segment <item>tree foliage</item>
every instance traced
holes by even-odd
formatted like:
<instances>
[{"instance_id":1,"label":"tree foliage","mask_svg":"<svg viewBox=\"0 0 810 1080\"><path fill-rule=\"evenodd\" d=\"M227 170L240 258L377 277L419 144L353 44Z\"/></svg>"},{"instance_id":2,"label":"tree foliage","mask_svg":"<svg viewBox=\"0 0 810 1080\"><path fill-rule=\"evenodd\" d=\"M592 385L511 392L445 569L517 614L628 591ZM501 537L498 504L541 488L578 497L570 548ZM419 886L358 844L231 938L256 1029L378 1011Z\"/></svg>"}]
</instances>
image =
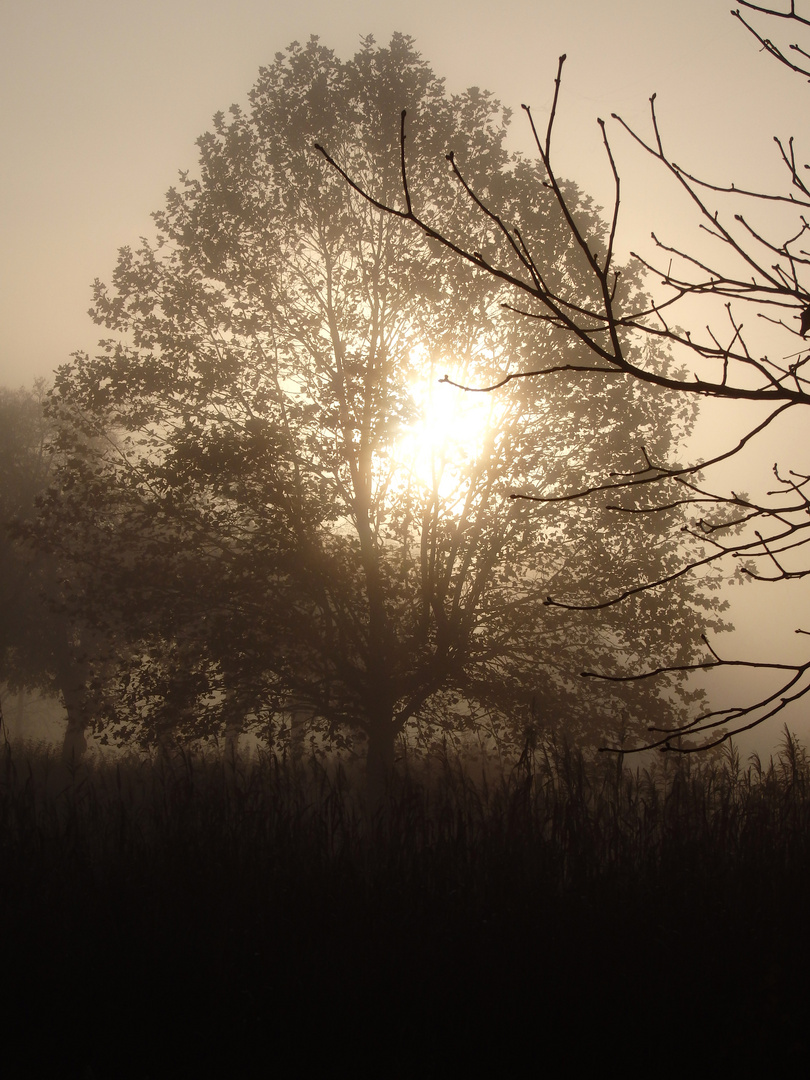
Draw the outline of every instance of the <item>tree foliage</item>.
<instances>
[{"instance_id":1,"label":"tree foliage","mask_svg":"<svg viewBox=\"0 0 810 1080\"><path fill-rule=\"evenodd\" d=\"M54 475L53 426L44 414L45 381L38 381L31 390L0 388L0 613L0 685L11 692L38 691L62 700L68 714L68 731L64 750L71 754L84 746L86 686L90 678L89 653L94 636L85 622L66 610L66 564L58 550L58 541L36 549L26 538L37 515L36 506ZM74 579L70 592L79 589L78 579Z\"/></svg>"},{"instance_id":2,"label":"tree foliage","mask_svg":"<svg viewBox=\"0 0 810 1080\"><path fill-rule=\"evenodd\" d=\"M39 385L33 391L0 389L0 396L0 581L0 609L3 614L0 624L0 680L15 689L39 685L47 676L49 647L41 635L43 612L37 581L41 568L33 566L20 545L13 539L10 528L13 523L31 516L36 496L48 485L49 459L46 452L47 432L42 411L43 386Z\"/></svg>"},{"instance_id":3,"label":"tree foliage","mask_svg":"<svg viewBox=\"0 0 810 1080\"><path fill-rule=\"evenodd\" d=\"M466 266L513 289L508 305L546 333L562 332L575 358L563 362L538 350L541 359L482 388L492 390L526 379L546 383L564 371L572 386L591 387L597 377L607 386L634 386L654 401L663 389L683 401L743 402L760 407L720 451L685 466L648 447L635 470L618 470L560 494L536 477L535 494L524 489L514 495L547 506L562 501L570 506L607 494L616 510L632 516L643 532L664 538L673 527L672 507L684 508L690 541L681 550L677 565L662 565L650 576L628 559L622 586L558 593L547 602L567 610L605 612L721 566L762 581L799 581L809 573L805 555L809 478L805 461L777 462L770 471L770 483L757 481L757 468L771 461L775 437L795 441L796 410L808 406L807 351L802 343L810 327L806 214L810 193L793 137L774 136L786 181L783 189L764 191L703 179L674 162L666 149L652 96L650 134L639 133L614 114L618 126L649 154L690 199L700 218L703 240L689 247L652 234L658 257L634 256L634 266L656 285L651 296L621 290L623 269L616 265L615 242L621 204L620 175L605 122L599 120L607 160L615 183L615 198L607 228L583 216L553 167L552 139L564 60L561 56L550 117L544 134L525 105L541 168L535 192L542 198L552 196L566 224L568 240L584 265L584 281L558 278L545 250L524 235L519 214L480 187L473 173L448 154L451 172L495 242L483 251L465 223L413 210L420 191L415 170L401 157L401 186L407 206L391 199L329 152L321 151L353 190L386 215L415 228ZM678 723L654 723L648 745L684 750L712 746L777 714L810 691L810 663L748 662L722 659L704 636L704 655L692 663L660 665L643 661L632 675L605 665L598 677L616 682L644 682L694 670L733 667L774 672L779 685L746 705L700 713ZM773 58L800 76L809 76L807 41L780 44L767 35L767 19L780 32L789 26L806 35L810 20L798 14L793 1L786 12L744 1L732 14ZM745 329L745 309L756 312L758 327ZM685 733L702 735L697 744L681 742ZM731 466L737 467L737 482L725 479ZM705 304L714 310L704 327Z\"/></svg>"},{"instance_id":4,"label":"tree foliage","mask_svg":"<svg viewBox=\"0 0 810 1080\"><path fill-rule=\"evenodd\" d=\"M587 392L561 378L543 386L515 379L500 397L476 402L436 379L448 371L456 382L482 382L504 371L521 371L539 347L560 367L591 364L589 351L552 322L538 328L500 316L502 285L474 267L460 271L438 259L436 238L381 215L311 149L327 141L359 182L373 184L383 200L403 199L401 160L392 154L403 104L414 114L413 133L422 150L411 173L426 208L475 238L476 250L497 242L497 230L436 159L453 145L473 187L520 217L523 243L544 252L550 280L592 296L588 262L571 239L555 193L540 186L538 169L505 149L508 115L490 95L475 88L451 97L407 38L396 34L385 48L366 38L354 60L343 63L313 37L304 47L295 43L261 71L246 108L232 106L199 141L200 173L183 175L154 219L155 237L121 253L109 288L97 281L92 316L109 331L95 356L80 354L58 371L49 403L63 462L40 515L40 536L59 534L62 552L92 572L76 603L97 628L126 626L127 651L110 728L120 737L218 733L225 726L302 710L335 742L366 739L371 772L390 770L398 735L424 738L466 730L519 741L532 712L588 742L644 727L652 713L668 717L686 693L674 680L670 696L617 686L583 691L575 675L585 663L632 662L631 632L643 633L645 653L679 664L693 659L692 627L708 616L705 596L683 586L675 597L640 596L632 613L599 620L542 604L547 592L614 582L624 548L652 573L678 556L674 546L615 524L599 506L537 507L509 499L510 491L540 476L555 493L595 483L609 448L643 432L652 452L665 456L692 426L692 406L672 397L661 423L632 385L617 383ZM570 184L564 197L593 232L606 235L595 207ZM623 304L639 302L639 279L629 272L614 287Z\"/></svg>"}]
</instances>

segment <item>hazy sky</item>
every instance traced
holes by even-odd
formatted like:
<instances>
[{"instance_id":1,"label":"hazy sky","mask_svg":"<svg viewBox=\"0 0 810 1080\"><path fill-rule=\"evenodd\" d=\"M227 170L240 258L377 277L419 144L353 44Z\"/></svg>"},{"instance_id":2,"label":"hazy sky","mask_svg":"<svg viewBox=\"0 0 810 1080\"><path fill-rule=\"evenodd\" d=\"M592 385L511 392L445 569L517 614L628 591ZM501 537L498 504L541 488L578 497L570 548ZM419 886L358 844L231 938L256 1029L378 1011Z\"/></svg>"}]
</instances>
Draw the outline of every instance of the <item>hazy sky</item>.
<instances>
[{"instance_id":1,"label":"hazy sky","mask_svg":"<svg viewBox=\"0 0 810 1080\"><path fill-rule=\"evenodd\" d=\"M407 32L452 92L474 85L491 89L513 112L513 145L531 149L519 104L530 103L539 122L544 122L560 52L568 53L558 128L558 168L604 204L611 192L596 117L618 112L639 128L648 123L648 96L655 91L663 134L675 160L699 174L750 185L771 184L780 175L772 136L802 135L806 113L796 79L767 57L729 14L729 0L451 0L418 0L396 5L373 0L0 0L0 144L3 148L0 169L0 384L20 385L49 374L76 349L92 350L100 334L87 316L93 278L109 280L119 246L137 243L180 169L196 167L196 142L216 111L245 100L259 68L290 43L317 34L344 59L354 54L361 36L371 33L382 43L395 31ZM620 248L649 247L649 229L680 243L693 224L684 203L613 124L610 130L622 176L626 212ZM754 625L764 622L753 591L742 603Z\"/></svg>"},{"instance_id":2,"label":"hazy sky","mask_svg":"<svg viewBox=\"0 0 810 1080\"><path fill-rule=\"evenodd\" d=\"M728 0L567 0L499 0L413 0L408 5L347 0L99 0L0 0L1 169L0 176L0 384L28 384L36 375L47 375L76 348L92 349L99 335L86 315L94 277L108 280L120 246L137 243L181 168L195 167L195 138L209 127L213 113L245 98L259 68L293 40L317 34L343 57L352 56L362 35L372 33L384 43L396 29L414 37L421 52L454 91L473 85L489 88L514 110L514 144L529 147L520 104L527 101L541 120L550 101L558 54L568 52L559 131L559 162L565 173L604 201L609 191L595 118L613 111L644 124L650 92L657 91L664 129L680 161L703 165L717 176L752 176L773 158L771 135L792 131L785 103L795 100L795 84L757 49L729 14ZM628 143L616 132L616 148L623 168L628 208L626 245L673 212L671 188L656 189Z\"/></svg>"}]
</instances>

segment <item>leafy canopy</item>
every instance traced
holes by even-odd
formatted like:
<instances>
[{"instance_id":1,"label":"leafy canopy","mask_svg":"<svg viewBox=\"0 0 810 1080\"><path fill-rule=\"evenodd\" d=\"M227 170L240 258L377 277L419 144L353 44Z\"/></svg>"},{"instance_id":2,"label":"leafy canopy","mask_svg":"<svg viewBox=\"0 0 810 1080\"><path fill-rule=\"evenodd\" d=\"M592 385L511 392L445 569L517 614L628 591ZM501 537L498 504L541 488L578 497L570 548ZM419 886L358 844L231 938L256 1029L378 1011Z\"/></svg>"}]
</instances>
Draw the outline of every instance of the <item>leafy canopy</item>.
<instances>
[{"instance_id":1,"label":"leafy canopy","mask_svg":"<svg viewBox=\"0 0 810 1080\"><path fill-rule=\"evenodd\" d=\"M315 39L292 46L261 72L245 109L233 105L200 140L199 174L184 174L155 217L155 238L121 251L110 288L97 281L92 315L109 332L94 357L78 354L58 372L49 410L59 423L65 464L43 510L42 526L94 573L78 601L99 627L126 625L128 645L114 704L103 722L122 738L211 733L295 708L339 744L365 737L374 768L391 768L397 736L464 731L520 741L533 698L545 717L581 740L599 741L675 708L679 699L612 687L584 692L577 672L609 656L632 661L628 630L643 631L649 654L689 660L695 620L705 619L706 597L682 588L673 601L648 592L626 611L598 622L542 603L552 589L614 579L620 549L654 572L676 556L675 544L632 531L598 505L539 508L508 496L540 476L546 490L567 490L598 475L607 447L642 440L662 454L691 428L691 408L673 401L662 425L631 386L514 381L482 411L437 376L474 384L532 365L538 352L566 364L587 352L553 325L535 326L502 310L500 284L473 268L446 268L429 236L376 213L312 149L319 141L386 200L402 199L399 111L407 107L420 152L411 165L425 216L435 212L485 249L494 237L442 159L451 144L477 189L517 215L526 240L546 254L549 278L589 287L589 277L551 194L538 187L536 168L505 148L508 114L492 96L475 88L450 96L407 37L396 34L386 48L367 38L353 61L342 62ZM604 226L590 201L569 185L569 199L592 230L604 236ZM622 298L637 295L640 282L627 273L616 286Z\"/></svg>"}]
</instances>

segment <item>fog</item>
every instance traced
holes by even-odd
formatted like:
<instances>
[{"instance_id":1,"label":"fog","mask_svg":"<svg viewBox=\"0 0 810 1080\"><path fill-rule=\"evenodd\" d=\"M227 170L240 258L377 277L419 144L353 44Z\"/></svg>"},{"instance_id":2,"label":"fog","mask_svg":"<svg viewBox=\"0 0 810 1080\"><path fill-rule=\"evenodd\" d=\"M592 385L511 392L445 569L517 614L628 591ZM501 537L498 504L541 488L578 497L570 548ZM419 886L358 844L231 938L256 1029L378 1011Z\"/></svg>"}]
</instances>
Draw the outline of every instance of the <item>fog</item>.
<instances>
[{"instance_id":1,"label":"fog","mask_svg":"<svg viewBox=\"0 0 810 1080\"><path fill-rule=\"evenodd\" d=\"M678 172L770 192L787 188L774 138L804 133L803 79L767 57L720 0L573 0L416 0L411 4L195 0L29 2L3 11L0 330L0 915L6 988L0 1066L8 1076L245 1077L280 1069L430 1080L545 1071L588 1078L614 1059L625 1072L794 1075L806 1064L810 799L805 537L810 506L802 329L810 322L802 210L810 196L797 169L798 203L761 201L730 237L708 207L726 196ZM540 171L523 102L544 133L560 54L566 53L551 159ZM752 701L773 718L707 750L719 722L745 727ZM654 91L662 161L653 162L612 113L648 140ZM609 233L615 178L596 118L602 117L622 187L618 232ZM633 252L655 268L642 283L624 268ZM723 457L773 414L759 440Z\"/></svg>"},{"instance_id":2,"label":"fog","mask_svg":"<svg viewBox=\"0 0 810 1080\"><path fill-rule=\"evenodd\" d=\"M675 160L720 180L766 184L779 168L771 136L801 131L802 105L787 72L756 60L756 46L729 17L727 3L690 0L675 6L620 0L612 4L508 1L495 10L482 0L445 0L439 5L417 1L403 8L370 2L280 4L237 0L103 3L83 0L67 5L37 0L5 11L0 70L4 103L0 132L6 152L0 186L0 227L5 255L0 282L0 383L15 386L49 374L77 348L92 349L98 336L86 317L94 278L108 279L118 248L150 232L150 216L179 172L196 164L195 138L209 128L214 112L244 100L259 68L293 40L306 41L313 32L345 58L354 52L362 35L371 33L384 43L396 29L414 36L418 48L455 93L473 85L491 89L514 114L511 143L528 151L532 142L519 106L528 102L542 119L550 103L558 55L569 54L557 128L559 169L606 206L613 190L595 118L616 112L638 126L647 122L649 94L657 91L663 131ZM650 229L678 234L690 215L687 207L616 130L616 153L623 175L626 211L620 242L623 252L647 243Z\"/></svg>"},{"instance_id":3,"label":"fog","mask_svg":"<svg viewBox=\"0 0 810 1080\"><path fill-rule=\"evenodd\" d=\"M768 188L780 171L772 136L800 132L803 110L789 73L756 57L756 45L729 16L725 3L691 2L668 8L641 2L553 4L506 3L497 10L478 2L409 5L407 12L373 3L286 5L212 2L204 3L127 3L27 4L6 13L0 70L6 107L0 121L7 158L0 185L4 260L0 298L0 383L13 388L50 375L75 349L93 350L100 331L85 317L94 277L109 280L117 248L153 234L150 217L181 170L196 165L195 138L210 127L212 114L234 101L243 102L259 68L294 39L304 42L314 32L341 56L349 56L368 32L384 43L397 28L416 37L416 46L455 92L473 84L491 89L514 114L508 141L530 154L533 149L520 103L529 102L542 123L550 102L557 56L568 53L556 131L556 166L602 205L610 206L612 182L595 119L616 112L641 131L647 123L649 93L656 92L662 133L671 157L707 177ZM608 129L623 181L623 211L618 241L620 252L648 251L651 227L662 237L679 237L697 224L686 196L673 190L614 122ZM726 589L734 632L720 635L715 646L725 657L779 659L800 653L801 588L795 584ZM730 413L707 410L689 449L703 458L737 429ZM801 433L793 429L772 447L794 467L803 467L794 452ZM779 734L766 726L742 744L768 751ZM783 718L804 734L804 716L789 712ZM724 693L712 689L712 701L718 704Z\"/></svg>"}]
</instances>

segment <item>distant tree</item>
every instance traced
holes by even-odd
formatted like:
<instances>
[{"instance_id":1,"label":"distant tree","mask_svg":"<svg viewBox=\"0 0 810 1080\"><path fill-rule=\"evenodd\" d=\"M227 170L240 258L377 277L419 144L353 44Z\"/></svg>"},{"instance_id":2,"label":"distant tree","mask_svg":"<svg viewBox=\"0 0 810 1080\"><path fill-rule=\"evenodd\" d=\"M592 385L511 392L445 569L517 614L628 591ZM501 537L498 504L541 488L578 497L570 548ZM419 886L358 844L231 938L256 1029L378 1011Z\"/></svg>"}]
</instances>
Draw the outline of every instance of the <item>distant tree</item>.
<instances>
[{"instance_id":1,"label":"distant tree","mask_svg":"<svg viewBox=\"0 0 810 1080\"><path fill-rule=\"evenodd\" d=\"M565 335L574 360L564 363L549 354L487 387L493 390L517 378L549 382L565 370L572 386L589 393L596 384L633 386L647 395L652 409L663 400L660 426L666 427L673 400L744 402L761 406L720 451L686 466L648 448L634 469L613 470L597 481L558 493L537 477L533 492L525 488L514 495L545 506L562 500L570 505L605 495L614 503L635 493L639 501L625 501L619 508L663 542L673 526L672 506L683 506L692 543L684 546L677 565L663 564L649 574L629 557L621 587L557 593L547 603L571 611L607 612L691 578L697 581L712 568L735 567L737 574L763 581L799 581L809 574L806 557L810 476L805 459L771 465L778 439L795 441L793 424L810 401L805 371L810 355L802 341L810 330L807 236L810 189L792 137L775 136L777 153L785 168L785 189L766 191L700 178L674 162L666 150L651 97L651 135L641 136L619 117L613 118L688 194L701 219L702 244L671 243L653 234L659 258L634 255L635 264L655 285L654 298L622 291L614 244L620 209L620 178L604 122L599 120L607 159L615 181L615 200L608 228L584 216L552 165L552 136L565 56L560 58L554 101L544 136L526 107L542 169L532 199L553 198L566 223L568 242L585 263L587 283L556 277L546 248L531 242L520 232L519 216L477 181L474 162L460 164L451 154L449 169L478 215L478 227L490 227L493 244L483 253L478 244L478 232L457 215L440 218L414 209L422 195L415 166L402 160L401 199L392 201L381 184L331 152L323 152L353 191L408 230L419 229L445 256L513 289L509 305L529 317L536 326ZM640 647L638 670L628 674L609 664L599 668L599 679L642 682L698 670L734 668L773 672L779 684L746 703L653 725L643 745L686 751L713 746L782 712L810 691L810 663L756 662L723 659L704 638L703 655L687 663L650 663ZM767 35L767 18L778 33L790 26L807 35L810 19L798 13L793 0L785 11L743 1L732 14L774 59L804 79L810 76L810 41L782 44ZM745 308L757 315L757 326L744 325ZM730 486L724 478L736 463L739 479ZM758 466L766 465L771 477L759 478Z\"/></svg>"},{"instance_id":2,"label":"distant tree","mask_svg":"<svg viewBox=\"0 0 810 1080\"><path fill-rule=\"evenodd\" d=\"M475 233L482 248L494 239L491 220L478 230L477 207L434 162L435 152L456 145L477 187L521 214L526 242L543 250L553 279L588 290L588 269L550 192L533 197L538 171L504 149L507 116L491 96L476 89L452 98L402 34L385 49L366 38L353 62L343 63L314 39L278 54L251 91L249 111L233 106L200 141L200 176L184 175L155 219L156 240L121 252L110 289L97 282L93 316L112 332L95 357L79 354L57 374L49 408L60 421L62 465L43 511L41 527L94 572L82 599L100 626L107 612L128 621L133 660L120 699L118 731L153 738L162 724L182 733L218 732L230 716L304 709L332 740L366 739L370 782L378 789L393 766L397 737L472 731L520 741L535 698L535 715L590 743L678 709L687 691L674 682L670 696L615 687L583 694L575 675L583 665L634 657L627 640L642 631L648 655L683 664L693 659L691 629L704 624L708 602L702 593L682 587L674 598L645 594L632 613L601 622L542 604L550 588L614 582L623 548L656 574L678 551L616 524L598 507L537 508L508 499L509 491L541 473L553 491L593 481L615 441L640 436L663 456L692 426L692 407L676 400L658 425L642 396L618 383L586 395L562 379L542 387L516 380L490 407L483 426L469 398L436 383L441 372L465 382L491 379L495 371L521 370L539 342L523 322L499 318L500 287L476 271L457 273L435 258L436 244L378 214L312 152L313 141L328 142L357 175L393 199L401 183L401 161L390 156L402 103L415 113L415 136L427 151L413 166L427 206ZM562 368L585 356L555 325L545 326L541 348ZM589 201L569 185L565 197L600 236L606 232ZM638 281L629 273L615 287L625 303L637 295Z\"/></svg>"},{"instance_id":3,"label":"distant tree","mask_svg":"<svg viewBox=\"0 0 810 1080\"><path fill-rule=\"evenodd\" d=\"M43 386L39 385L33 391L0 389L0 549L0 680L15 689L37 685L45 678L50 661L49 650L39 633L42 619L42 600L35 582L35 574L19 545L14 542L9 527L12 522L31 515L36 495L48 484L49 459L46 450L46 426L42 406Z\"/></svg>"},{"instance_id":4,"label":"distant tree","mask_svg":"<svg viewBox=\"0 0 810 1080\"><path fill-rule=\"evenodd\" d=\"M82 754L85 745L84 730L89 720L85 712L87 684L90 680L89 634L80 621L75 621L64 607L64 565L55 554L34 549L23 535L36 516L36 500L45 492L53 474L53 427L44 412L45 385L42 379L30 390L0 388L0 614L0 682L10 691L40 691L62 701L67 713L67 727L63 750L68 757Z\"/></svg>"}]
</instances>

